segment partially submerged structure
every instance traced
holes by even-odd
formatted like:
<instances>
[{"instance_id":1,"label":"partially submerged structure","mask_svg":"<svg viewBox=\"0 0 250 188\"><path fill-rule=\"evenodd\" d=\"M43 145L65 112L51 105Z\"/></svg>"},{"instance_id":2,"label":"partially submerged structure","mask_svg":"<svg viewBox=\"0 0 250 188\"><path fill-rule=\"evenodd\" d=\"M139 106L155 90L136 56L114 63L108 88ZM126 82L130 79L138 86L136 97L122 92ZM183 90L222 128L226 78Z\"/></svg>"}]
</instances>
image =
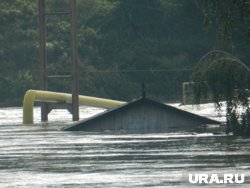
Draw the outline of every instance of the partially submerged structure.
<instances>
[{"instance_id":1,"label":"partially submerged structure","mask_svg":"<svg viewBox=\"0 0 250 188\"><path fill-rule=\"evenodd\" d=\"M189 131L194 131L198 129L206 127L206 125L219 125L220 122L204 117L185 111L176 108L162 103L145 98L141 98L141 99L131 102L111 110L109 110L90 118L85 120L79 121L62 130L69 131L88 131L92 132L109 131L113 131L117 132L122 131L134 133L157 132L166 132Z\"/></svg>"}]
</instances>

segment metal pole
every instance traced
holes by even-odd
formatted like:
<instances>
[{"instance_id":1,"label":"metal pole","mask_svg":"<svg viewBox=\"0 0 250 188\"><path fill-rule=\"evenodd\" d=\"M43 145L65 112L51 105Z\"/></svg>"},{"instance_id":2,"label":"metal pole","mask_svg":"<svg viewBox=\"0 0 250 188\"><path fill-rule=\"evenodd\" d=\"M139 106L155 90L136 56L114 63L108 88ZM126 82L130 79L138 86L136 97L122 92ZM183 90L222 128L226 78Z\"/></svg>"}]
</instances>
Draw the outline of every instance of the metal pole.
<instances>
[{"instance_id":1,"label":"metal pole","mask_svg":"<svg viewBox=\"0 0 250 188\"><path fill-rule=\"evenodd\" d=\"M39 55L40 73L40 89L43 90L47 90L46 77L46 51L45 32L45 0L38 0L39 18ZM47 107L46 103L41 103L41 117L42 121L48 121L47 111Z\"/></svg>"},{"instance_id":2,"label":"metal pole","mask_svg":"<svg viewBox=\"0 0 250 188\"><path fill-rule=\"evenodd\" d=\"M76 20L76 0L70 0L71 18L71 44L72 62L72 107L73 117L73 121L78 121L79 119L79 105L78 88L78 74L77 69L78 71L77 62L77 36L76 29L77 31Z\"/></svg>"}]
</instances>

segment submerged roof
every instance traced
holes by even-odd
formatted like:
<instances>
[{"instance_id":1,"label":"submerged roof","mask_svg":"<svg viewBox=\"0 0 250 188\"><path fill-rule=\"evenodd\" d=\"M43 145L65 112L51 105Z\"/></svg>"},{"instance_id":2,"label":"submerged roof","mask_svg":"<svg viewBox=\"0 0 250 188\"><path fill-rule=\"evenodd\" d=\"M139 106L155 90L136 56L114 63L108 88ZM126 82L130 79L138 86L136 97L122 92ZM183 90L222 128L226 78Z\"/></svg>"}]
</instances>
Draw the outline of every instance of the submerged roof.
<instances>
[{"instance_id":1,"label":"submerged roof","mask_svg":"<svg viewBox=\"0 0 250 188\"><path fill-rule=\"evenodd\" d=\"M158 132L178 130L187 130L192 129L195 127L207 124L220 124L220 122L201 116L182 110L176 108L156 101L145 98L141 98L141 99L134 101L113 109L109 110L85 120L79 121L63 129L67 131L103 131L107 130L116 131L127 131Z\"/></svg>"}]
</instances>

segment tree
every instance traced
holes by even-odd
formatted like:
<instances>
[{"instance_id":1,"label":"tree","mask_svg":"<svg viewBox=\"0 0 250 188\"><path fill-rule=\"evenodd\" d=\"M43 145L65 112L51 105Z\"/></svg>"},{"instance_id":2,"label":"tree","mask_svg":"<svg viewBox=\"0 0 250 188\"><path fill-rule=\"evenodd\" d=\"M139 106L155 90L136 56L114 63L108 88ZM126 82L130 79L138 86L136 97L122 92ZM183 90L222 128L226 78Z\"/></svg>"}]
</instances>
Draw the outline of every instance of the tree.
<instances>
[{"instance_id":1,"label":"tree","mask_svg":"<svg viewBox=\"0 0 250 188\"><path fill-rule=\"evenodd\" d=\"M216 27L218 35L228 40L234 40L235 37L237 37L237 33L239 32L245 36L249 41L250 39L250 2L246 0L196 0L196 3L202 12L204 16L204 20L205 26L210 27Z\"/></svg>"},{"instance_id":2,"label":"tree","mask_svg":"<svg viewBox=\"0 0 250 188\"><path fill-rule=\"evenodd\" d=\"M210 58L206 63L200 64L199 63L192 77L195 82L195 93L198 100L202 93L206 93L208 89L212 92L214 102L217 104L217 108L220 108L220 101L225 99L227 108L227 121L228 131L232 131L236 135L242 135L246 134L250 135L250 118L249 105L250 71L248 67L237 58L227 53L221 51L219 57ZM240 52L241 54L249 49L250 35L250 5L249 1L243 0L196 0L196 3L202 12L204 17L204 24L206 28L213 29L216 31L218 38L221 38L225 42L230 44L230 51L236 54ZM240 58L243 58L248 64L249 60L249 55L246 54ZM208 53L209 56L214 53Z\"/></svg>"},{"instance_id":3,"label":"tree","mask_svg":"<svg viewBox=\"0 0 250 188\"><path fill-rule=\"evenodd\" d=\"M0 20L1 24L0 33L0 44L1 42L0 51L0 61L1 71L5 73L8 71L15 71L14 69L24 69L29 68L34 65L34 63L36 60L36 53L37 45L36 40L38 36L36 31L37 23L36 11L35 7L36 5L36 1L20 0L10 1L0 0L0 6L1 4L0 13Z\"/></svg>"},{"instance_id":4,"label":"tree","mask_svg":"<svg viewBox=\"0 0 250 188\"><path fill-rule=\"evenodd\" d=\"M192 79L195 84L195 95L198 102L201 96L205 94L209 91L211 91L212 96L218 110L221 108L221 101L226 101L226 109L227 131L232 132L236 135L250 135L250 103L249 99L250 91L249 93L250 85L250 69L237 58L228 53L221 51L212 51L204 56L199 63L196 68L192 76Z\"/></svg>"},{"instance_id":5,"label":"tree","mask_svg":"<svg viewBox=\"0 0 250 188\"><path fill-rule=\"evenodd\" d=\"M201 13L193 1L177 0L77 0L78 18L77 22L78 28L79 71L80 93L108 97L123 100L129 100L140 95L141 82L146 81L148 95L158 99L169 100L178 100L181 95L181 83L189 78L192 69L200 56L206 52L217 47L218 40L212 32L205 33L202 24L203 18ZM10 86L19 84L13 75L20 71L22 78L26 78L24 73L28 70L33 77L32 81L37 83L39 66L38 55L38 16L37 1L21 0L0 0L0 19L1 23L0 32L0 60L1 72L0 85ZM71 70L70 45L70 20L69 15L46 15L46 34L47 68L47 74L70 74ZM69 9L69 0L46 0L46 12L63 12ZM52 90L70 91L70 80L48 80L48 88ZM250 56L248 47L242 44L246 41L239 37L240 43L235 46L234 51L236 55L246 63ZM12 86L17 89L21 87Z\"/></svg>"}]
</instances>

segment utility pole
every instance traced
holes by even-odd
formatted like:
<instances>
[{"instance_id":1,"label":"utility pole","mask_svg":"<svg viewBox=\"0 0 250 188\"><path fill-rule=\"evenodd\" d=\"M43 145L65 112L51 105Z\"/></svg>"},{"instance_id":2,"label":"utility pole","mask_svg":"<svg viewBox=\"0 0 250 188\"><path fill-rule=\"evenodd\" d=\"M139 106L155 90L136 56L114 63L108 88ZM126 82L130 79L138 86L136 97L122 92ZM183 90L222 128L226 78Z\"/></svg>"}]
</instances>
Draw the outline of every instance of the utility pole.
<instances>
[{"instance_id":1,"label":"utility pole","mask_svg":"<svg viewBox=\"0 0 250 188\"><path fill-rule=\"evenodd\" d=\"M72 66L72 105L73 121L78 121L79 119L79 99L78 78L78 71L77 52L77 34L76 29L77 31L76 16L76 0L72 0L70 1L71 17L71 40Z\"/></svg>"},{"instance_id":2,"label":"utility pole","mask_svg":"<svg viewBox=\"0 0 250 188\"><path fill-rule=\"evenodd\" d=\"M40 90L47 90L46 67L46 49L45 30L45 0L38 0L39 18L39 55L40 73ZM47 104L43 102L41 102L41 117L42 121L48 121L48 115L47 117L48 111Z\"/></svg>"}]
</instances>

